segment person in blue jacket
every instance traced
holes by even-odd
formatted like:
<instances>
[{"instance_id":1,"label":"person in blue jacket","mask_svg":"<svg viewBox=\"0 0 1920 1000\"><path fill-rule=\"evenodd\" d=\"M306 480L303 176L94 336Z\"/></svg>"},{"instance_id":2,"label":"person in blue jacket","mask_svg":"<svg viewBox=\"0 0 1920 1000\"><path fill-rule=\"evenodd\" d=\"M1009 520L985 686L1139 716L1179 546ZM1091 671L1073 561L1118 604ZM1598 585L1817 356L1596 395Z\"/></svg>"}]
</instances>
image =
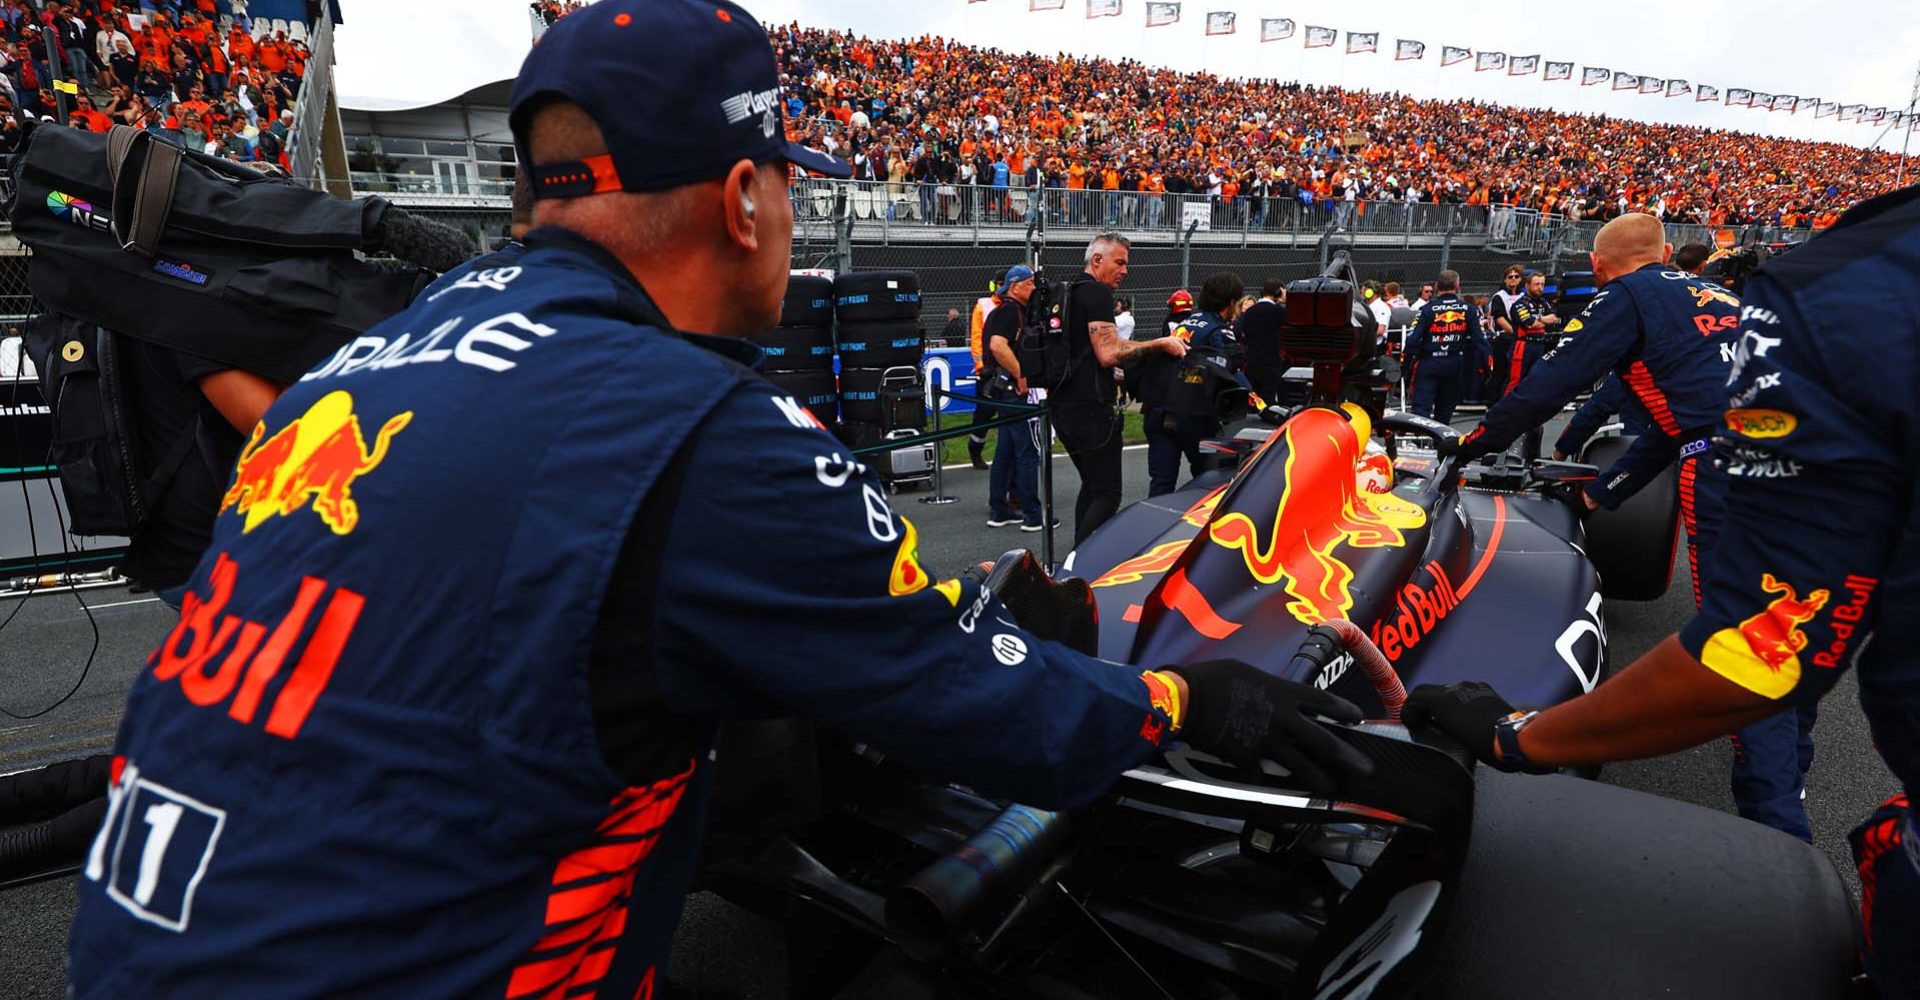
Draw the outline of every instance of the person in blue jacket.
<instances>
[{"instance_id":1,"label":"person in blue jacket","mask_svg":"<svg viewBox=\"0 0 1920 1000\"><path fill-rule=\"evenodd\" d=\"M1575 413L1555 441L1553 458L1562 461L1579 455L1590 439L1613 417L1619 416L1628 433L1637 436L1648 432L1652 427L1651 419L1644 410L1632 402L1632 395L1625 382L1617 376L1609 375L1592 395L1576 409Z\"/></svg>"},{"instance_id":2,"label":"person in blue jacket","mask_svg":"<svg viewBox=\"0 0 1920 1000\"><path fill-rule=\"evenodd\" d=\"M1272 756L1305 785L1330 792L1366 761L1313 718L1358 719L1350 703L1227 660L1148 671L1083 655L1024 630L978 581L935 578L919 560L915 527L889 508L881 482L796 402L757 375L750 334L777 323L791 254L788 166L844 176L844 166L785 139L776 66L762 26L726 0L602 0L554 25L514 81L510 124L538 206L516 274L453 287L376 326L285 392L252 433L175 626L135 681L116 743L106 817L86 859L70 946L71 997L467 998L658 995L670 939L700 856L717 719L806 715L927 775L1048 808L1086 804L1172 736L1241 764Z\"/></svg>"},{"instance_id":3,"label":"person in blue jacket","mask_svg":"<svg viewBox=\"0 0 1920 1000\"><path fill-rule=\"evenodd\" d=\"M1248 385L1236 370L1242 354L1233 325L1241 307L1244 284L1236 273L1222 272L1205 279L1195 299L1195 309L1170 327L1169 335L1188 344L1188 355L1178 358L1162 354L1151 355L1137 368L1137 382L1129 381L1142 403L1143 430L1148 442L1149 497L1175 492L1183 455L1194 477L1202 471L1201 443L1220 431L1218 396L1223 389Z\"/></svg>"},{"instance_id":4,"label":"person in blue jacket","mask_svg":"<svg viewBox=\"0 0 1920 1000\"><path fill-rule=\"evenodd\" d=\"M1477 307L1462 300L1458 292L1460 279L1457 271L1443 270L1435 280L1436 297L1422 307L1404 345L1403 358L1411 367L1412 399L1410 408L1414 414L1449 423L1475 372L1490 364L1492 352L1485 335L1482 315Z\"/></svg>"},{"instance_id":5,"label":"person in blue jacket","mask_svg":"<svg viewBox=\"0 0 1920 1000\"><path fill-rule=\"evenodd\" d=\"M1658 219L1634 213L1611 221L1597 234L1591 261L1600 290L1586 310L1563 327L1566 338L1486 413L1481 423L1461 439L1441 443L1443 453L1459 452L1465 461L1507 448L1524 433L1540 427L1572 399L1607 374L1617 375L1660 432L1641 436L1608 477L1596 480L1583 491L1589 509L1614 508L1678 459L1683 519L1689 536L1688 550L1698 595L1699 557L1720 522L1718 489L1723 477L1702 459L1725 408L1724 392L1739 316L1739 300L1723 288L1665 265L1671 250Z\"/></svg>"},{"instance_id":6,"label":"person in blue jacket","mask_svg":"<svg viewBox=\"0 0 1920 1000\"><path fill-rule=\"evenodd\" d=\"M1414 690L1404 713L1410 724L1435 724L1493 765L1512 771L1588 765L1671 753L1746 725L1796 718L1792 708L1814 706L1852 668L1876 748L1902 788L1850 834L1862 890L1861 951L1867 973L1882 1000L1920 999L1920 839L1909 801L1920 785L1920 561L1920 399L1913 387L1920 360L1920 324L1909 302L1897 296L1860 297L1859 289L1907 287L1920 279L1920 187L1911 187L1856 205L1826 232L1761 269L1748 285L1714 459L1727 476L1727 522L1708 563L1701 610L1676 634L1592 692L1538 713L1518 713L1486 685L1473 682ZM1771 808L1798 810L1795 783L1771 788Z\"/></svg>"}]
</instances>

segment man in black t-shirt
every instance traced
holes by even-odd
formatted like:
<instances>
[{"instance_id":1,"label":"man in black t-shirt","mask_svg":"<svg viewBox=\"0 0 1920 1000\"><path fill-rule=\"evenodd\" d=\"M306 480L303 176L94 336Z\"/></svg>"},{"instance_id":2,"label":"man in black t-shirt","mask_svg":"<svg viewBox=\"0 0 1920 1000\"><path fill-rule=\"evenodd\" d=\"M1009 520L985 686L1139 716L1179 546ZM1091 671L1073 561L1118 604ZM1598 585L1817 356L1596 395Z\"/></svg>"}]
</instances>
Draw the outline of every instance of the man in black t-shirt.
<instances>
[{"instance_id":1,"label":"man in black t-shirt","mask_svg":"<svg viewBox=\"0 0 1920 1000\"><path fill-rule=\"evenodd\" d=\"M1254 390L1265 402L1274 403L1279 397L1280 383L1287 367L1280 351L1280 336L1286 322L1284 295L1285 281L1271 277L1262 288L1262 298L1247 309L1239 318L1236 325L1238 335L1246 351L1246 373Z\"/></svg>"},{"instance_id":2,"label":"man in black t-shirt","mask_svg":"<svg viewBox=\"0 0 1920 1000\"><path fill-rule=\"evenodd\" d=\"M1114 321L1114 290L1126 279L1131 243L1118 234L1106 233L1094 238L1086 250L1086 272L1072 283L1068 308L1069 375L1066 383L1052 395L1054 428L1081 477L1081 488L1075 507L1075 542L1076 546L1119 510L1122 490L1121 447L1121 420L1115 409L1114 367L1143 352L1162 351L1183 358L1187 345L1176 337L1122 341Z\"/></svg>"}]
</instances>

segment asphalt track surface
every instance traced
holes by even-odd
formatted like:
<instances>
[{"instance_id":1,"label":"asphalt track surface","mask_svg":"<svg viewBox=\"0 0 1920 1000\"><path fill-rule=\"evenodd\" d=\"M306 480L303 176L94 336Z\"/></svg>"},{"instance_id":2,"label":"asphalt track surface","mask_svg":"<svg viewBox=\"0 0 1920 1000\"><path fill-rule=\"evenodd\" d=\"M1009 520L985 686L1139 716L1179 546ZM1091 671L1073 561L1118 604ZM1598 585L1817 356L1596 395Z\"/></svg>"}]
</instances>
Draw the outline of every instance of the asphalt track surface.
<instances>
[{"instance_id":1,"label":"asphalt track surface","mask_svg":"<svg viewBox=\"0 0 1920 1000\"><path fill-rule=\"evenodd\" d=\"M85 680L67 703L29 723L0 716L0 773L99 750L109 745L126 692L143 660L172 624L173 614L148 596L115 589L82 592L100 632L100 649ZM1816 734L1817 753L1806 800L1817 842L1857 893L1845 839L1847 831L1897 787L1872 746L1850 674L1825 702ZM687 992L702 997L783 998L784 948L773 926L709 895L691 898L676 944L670 977ZM73 686L92 642L93 630L72 594L34 597L0 633L0 707L19 715L45 708ZM65 939L74 904L73 878L66 877L0 890L0 999L55 1000L63 995ZM950 574L1014 547L1039 547L1038 535L985 527L986 473L965 469L946 473L944 488L960 502L936 507L916 502L925 492L901 494L894 503L919 528L922 560L930 571ZM1610 766L1602 781L1730 812L1728 744L1724 741L1654 760ZM1641 604L1610 602L1605 610L1612 666L1622 668L1684 623L1693 609L1684 563L1663 599ZM1063 523L1058 539L1062 554L1071 543L1073 499L1078 482L1070 463L1060 458L1054 470ZM1125 454L1126 501L1145 497L1145 452L1137 448ZM13 612L12 602L0 602L0 619Z\"/></svg>"}]
</instances>

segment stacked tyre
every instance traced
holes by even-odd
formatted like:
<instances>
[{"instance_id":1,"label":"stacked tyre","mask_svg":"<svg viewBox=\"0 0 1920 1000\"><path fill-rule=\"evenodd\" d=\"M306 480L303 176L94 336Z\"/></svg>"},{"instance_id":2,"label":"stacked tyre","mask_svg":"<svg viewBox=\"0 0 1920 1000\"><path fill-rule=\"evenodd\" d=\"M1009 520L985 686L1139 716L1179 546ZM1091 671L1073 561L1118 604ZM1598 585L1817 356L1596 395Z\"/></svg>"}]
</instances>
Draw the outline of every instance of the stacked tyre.
<instances>
[{"instance_id":1,"label":"stacked tyre","mask_svg":"<svg viewBox=\"0 0 1920 1000\"><path fill-rule=\"evenodd\" d=\"M835 349L839 357L842 413L847 422L877 426L883 433L924 427L926 420L920 365L925 351L924 335L919 326L921 294L918 276L912 271L866 271L841 274L834 280Z\"/></svg>"},{"instance_id":2,"label":"stacked tyre","mask_svg":"<svg viewBox=\"0 0 1920 1000\"><path fill-rule=\"evenodd\" d=\"M823 277L796 274L790 277L779 328L751 338L763 349L762 374L813 413L822 424L832 429L838 422L840 398L834 371L834 281Z\"/></svg>"}]
</instances>

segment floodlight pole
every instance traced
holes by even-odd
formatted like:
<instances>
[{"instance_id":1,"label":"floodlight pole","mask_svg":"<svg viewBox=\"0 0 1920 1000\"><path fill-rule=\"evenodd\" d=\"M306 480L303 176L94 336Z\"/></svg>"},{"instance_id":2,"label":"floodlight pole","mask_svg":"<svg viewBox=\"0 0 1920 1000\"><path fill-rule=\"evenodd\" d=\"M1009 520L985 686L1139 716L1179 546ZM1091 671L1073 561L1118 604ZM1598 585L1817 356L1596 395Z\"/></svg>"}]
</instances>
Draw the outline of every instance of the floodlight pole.
<instances>
[{"instance_id":1,"label":"floodlight pole","mask_svg":"<svg viewBox=\"0 0 1920 1000\"><path fill-rule=\"evenodd\" d=\"M1906 111L1906 128L1903 134L1902 153L1897 173L1896 188L1904 187L1904 172L1908 156L1908 150L1913 131L1916 108L1920 106L1920 68L1917 67L1914 85Z\"/></svg>"}]
</instances>

